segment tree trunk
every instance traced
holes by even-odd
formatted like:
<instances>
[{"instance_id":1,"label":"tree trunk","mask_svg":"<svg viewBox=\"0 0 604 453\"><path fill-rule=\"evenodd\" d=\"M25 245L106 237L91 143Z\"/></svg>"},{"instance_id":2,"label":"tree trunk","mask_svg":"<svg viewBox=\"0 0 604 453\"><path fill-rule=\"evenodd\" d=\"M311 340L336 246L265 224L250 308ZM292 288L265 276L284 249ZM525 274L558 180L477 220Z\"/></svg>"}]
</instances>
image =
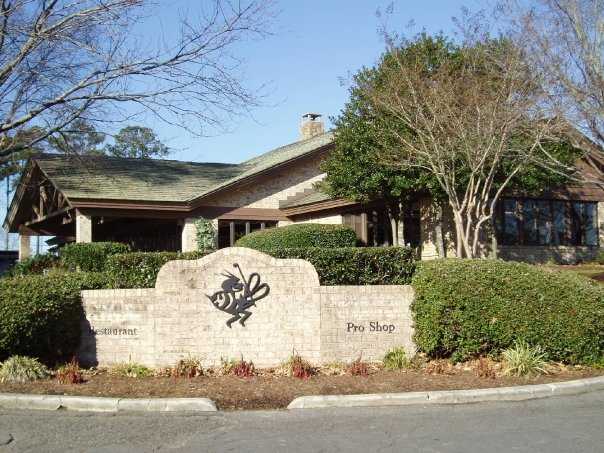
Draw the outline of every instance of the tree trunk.
<instances>
[{"instance_id":1,"label":"tree trunk","mask_svg":"<svg viewBox=\"0 0 604 453\"><path fill-rule=\"evenodd\" d=\"M443 231L443 209L441 203L435 203L435 214L436 220L434 229L435 233L435 240L438 254L440 258L446 258L445 249Z\"/></svg>"}]
</instances>

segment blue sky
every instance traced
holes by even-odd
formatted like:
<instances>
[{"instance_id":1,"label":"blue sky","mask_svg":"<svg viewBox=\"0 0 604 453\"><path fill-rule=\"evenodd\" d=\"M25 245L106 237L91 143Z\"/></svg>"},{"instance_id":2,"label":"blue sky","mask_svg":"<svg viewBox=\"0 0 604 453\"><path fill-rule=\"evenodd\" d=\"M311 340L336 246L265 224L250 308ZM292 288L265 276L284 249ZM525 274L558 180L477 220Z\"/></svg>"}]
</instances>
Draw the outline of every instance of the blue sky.
<instances>
[{"instance_id":1,"label":"blue sky","mask_svg":"<svg viewBox=\"0 0 604 453\"><path fill-rule=\"evenodd\" d=\"M154 128L162 140L175 151L172 158L182 160L198 161L239 162L271 149L297 140L301 114L312 111L323 114L329 128L329 117L338 114L347 99L347 87L341 85L341 80L365 65L372 65L385 46L377 31L380 21L376 16L377 9L385 9L390 1L338 0L281 0L276 3L280 12L274 22L274 35L260 42L250 42L240 46L240 55L245 61L245 81L247 86L256 87L268 83L268 95L264 100L265 106L254 111L253 118L241 118L229 124L230 133L209 137L195 137L176 127L170 127L149 118L146 125ZM429 32L451 32L454 28L451 18L460 15L461 7L466 6L476 10L483 2L476 0L400 0L394 3L394 14L388 20L389 29L412 34L425 28ZM198 0L164 1L167 14L162 18L161 26L167 30L176 25L178 10L194 10ZM415 23L414 28L408 28L411 21Z\"/></svg>"},{"instance_id":2,"label":"blue sky","mask_svg":"<svg viewBox=\"0 0 604 453\"><path fill-rule=\"evenodd\" d=\"M376 11L387 7L391 1L339 0L274 0L279 13L274 21L273 35L264 40L244 43L238 47L238 56L244 60L245 85L252 88L268 84L263 107L255 110L252 117L242 117L228 125L229 133L207 137L196 137L177 127L167 125L148 116L141 125L152 127L164 143L174 150L171 159L206 162L239 162L279 146L296 141L299 135L298 129L301 115L308 112L322 113L329 129L329 117L338 114L347 100L347 87L340 82L362 67L373 65L384 48L383 40L378 33L381 20L376 17ZM388 20L388 29L410 35L420 31L453 33L454 29L452 17L460 15L462 5L474 10L485 6L486 0L399 0L394 3L394 11ZM146 25L139 30L142 38L151 40L169 36L178 25L179 14L187 11L194 12L200 0L161 0L161 15L149 17ZM1 196L0 208L3 212L6 208L6 199ZM15 237L11 237L11 248L16 248ZM4 231L0 231L0 237L3 243Z\"/></svg>"}]
</instances>

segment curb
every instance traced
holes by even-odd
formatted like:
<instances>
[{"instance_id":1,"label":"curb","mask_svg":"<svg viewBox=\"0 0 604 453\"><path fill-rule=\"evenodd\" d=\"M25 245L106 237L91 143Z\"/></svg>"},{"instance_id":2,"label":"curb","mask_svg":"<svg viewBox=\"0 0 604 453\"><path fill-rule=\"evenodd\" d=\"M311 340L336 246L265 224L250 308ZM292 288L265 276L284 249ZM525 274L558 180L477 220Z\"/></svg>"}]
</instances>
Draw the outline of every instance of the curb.
<instances>
[{"instance_id":1,"label":"curb","mask_svg":"<svg viewBox=\"0 0 604 453\"><path fill-rule=\"evenodd\" d=\"M123 412L127 411L146 412L171 412L180 411L203 412L217 412L216 404L212 400L205 398L158 398L136 399L101 397L68 396L58 395L42 395L20 394L0 393L0 408L13 409L53 410L64 409L78 411L103 412Z\"/></svg>"},{"instance_id":2,"label":"curb","mask_svg":"<svg viewBox=\"0 0 604 453\"><path fill-rule=\"evenodd\" d=\"M385 406L423 405L430 404L460 404L486 402L511 401L517 401L566 395L572 395L599 390L604 390L604 376L556 383L470 390L437 391L376 394L311 396L305 396L296 398L288 405L287 409Z\"/></svg>"}]
</instances>

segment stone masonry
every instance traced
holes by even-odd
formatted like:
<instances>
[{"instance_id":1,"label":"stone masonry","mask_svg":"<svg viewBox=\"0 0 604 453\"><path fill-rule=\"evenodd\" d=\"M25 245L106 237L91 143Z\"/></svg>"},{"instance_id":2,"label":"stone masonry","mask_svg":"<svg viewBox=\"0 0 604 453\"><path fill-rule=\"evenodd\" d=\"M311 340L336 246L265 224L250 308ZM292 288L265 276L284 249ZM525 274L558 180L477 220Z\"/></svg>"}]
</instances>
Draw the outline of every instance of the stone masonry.
<instances>
[{"instance_id":1,"label":"stone masonry","mask_svg":"<svg viewBox=\"0 0 604 453\"><path fill-rule=\"evenodd\" d=\"M411 355L414 351L410 305L414 296L411 286L320 286L318 276L313 266L305 260L279 260L254 250L234 247L221 250L198 260L170 262L163 266L158 276L155 289L82 291L85 314L79 358L83 363L103 366L131 361L154 367L174 365L180 358L191 356L199 357L205 366L218 365L221 359L244 358L262 367L276 366L288 358L294 351L315 364L339 361L352 361L360 356L365 360L380 360L388 349L401 346ZM226 323L232 315L218 309L208 297L219 293L229 286L227 279L249 282L249 288L266 283L271 291L247 310L251 313L244 326L235 320L229 328ZM223 292L215 298L220 306L224 300ZM239 264L243 277L234 265ZM253 273L260 275L257 284Z\"/></svg>"}]
</instances>

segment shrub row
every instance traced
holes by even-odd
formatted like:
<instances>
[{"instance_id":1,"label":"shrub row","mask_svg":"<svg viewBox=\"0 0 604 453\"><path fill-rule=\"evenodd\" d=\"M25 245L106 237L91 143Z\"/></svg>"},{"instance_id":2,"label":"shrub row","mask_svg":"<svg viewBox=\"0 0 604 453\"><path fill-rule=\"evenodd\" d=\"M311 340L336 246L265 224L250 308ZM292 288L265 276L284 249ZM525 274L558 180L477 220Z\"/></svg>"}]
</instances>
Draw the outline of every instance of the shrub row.
<instances>
[{"instance_id":1,"label":"shrub row","mask_svg":"<svg viewBox=\"0 0 604 453\"><path fill-rule=\"evenodd\" d=\"M410 283L416 264L413 249L401 247L348 247L346 248L297 248L264 250L264 252L276 258L295 258L307 260L315 267L322 285L402 285Z\"/></svg>"},{"instance_id":2,"label":"shrub row","mask_svg":"<svg viewBox=\"0 0 604 453\"><path fill-rule=\"evenodd\" d=\"M79 343L82 308L79 294L81 290L106 288L108 284L106 276L101 273L54 273L47 276L30 276L0 279L0 362L11 355L25 355L39 358L45 362L50 363L71 356L75 351Z\"/></svg>"},{"instance_id":3,"label":"shrub row","mask_svg":"<svg viewBox=\"0 0 604 453\"><path fill-rule=\"evenodd\" d=\"M331 248L344 247L354 247L357 242L356 233L351 229L342 225L329 225L306 223L308 224L297 224L280 227L261 230L245 235L236 242L236 246L246 247L259 250L292 248L313 247Z\"/></svg>"},{"instance_id":4,"label":"shrub row","mask_svg":"<svg viewBox=\"0 0 604 453\"><path fill-rule=\"evenodd\" d=\"M265 250L264 252L276 258L295 258L309 260L317 270L322 285L371 285L394 284L409 284L415 268L414 252L407 248L356 248L350 247L325 249L316 248L278 249ZM106 270L111 288L147 288L154 287L157 275L161 267L168 261L182 259L197 259L205 254L201 252L180 253L162 252L137 252L133 253L112 255L108 260Z\"/></svg>"},{"instance_id":5,"label":"shrub row","mask_svg":"<svg viewBox=\"0 0 604 453\"><path fill-rule=\"evenodd\" d=\"M572 363L595 363L602 359L604 352L604 288L580 276L566 272L546 271L527 264L489 260L437 260L420 264L412 282L417 295L412 307L415 318L415 340L418 348L434 357L451 357L455 360L464 360L481 354L496 354L520 341L542 348L547 359Z\"/></svg>"},{"instance_id":6,"label":"shrub row","mask_svg":"<svg viewBox=\"0 0 604 453\"><path fill-rule=\"evenodd\" d=\"M21 261L16 262L8 271L6 275L13 276L38 275L43 273L46 269L60 266L59 257L52 254L38 254Z\"/></svg>"},{"instance_id":7,"label":"shrub row","mask_svg":"<svg viewBox=\"0 0 604 453\"><path fill-rule=\"evenodd\" d=\"M200 258L208 253L200 252L188 252L184 253L176 252L131 252L133 253L117 254L108 257L105 269L110 287L115 288L150 288L154 287L157 275L162 266L169 261L176 260L191 260Z\"/></svg>"},{"instance_id":8,"label":"shrub row","mask_svg":"<svg viewBox=\"0 0 604 453\"><path fill-rule=\"evenodd\" d=\"M126 253L131 251L130 247L126 244L114 242L94 242L92 243L74 243L65 245L60 251L60 256L62 264L70 270L76 270L84 272L101 272L105 270L107 259L111 256L120 253Z\"/></svg>"}]
</instances>

